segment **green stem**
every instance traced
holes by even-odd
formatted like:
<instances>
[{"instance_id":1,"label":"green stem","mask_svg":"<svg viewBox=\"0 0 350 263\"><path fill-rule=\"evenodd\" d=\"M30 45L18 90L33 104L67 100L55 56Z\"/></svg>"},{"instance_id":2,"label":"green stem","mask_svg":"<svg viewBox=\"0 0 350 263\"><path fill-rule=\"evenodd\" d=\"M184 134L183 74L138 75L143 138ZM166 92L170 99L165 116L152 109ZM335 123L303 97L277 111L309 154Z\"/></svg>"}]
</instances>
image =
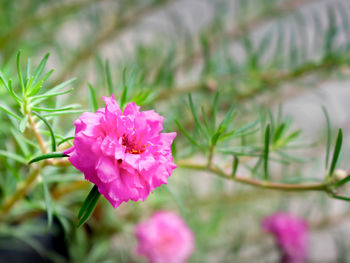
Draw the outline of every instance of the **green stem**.
<instances>
[{"instance_id":1,"label":"green stem","mask_svg":"<svg viewBox=\"0 0 350 263\"><path fill-rule=\"evenodd\" d=\"M234 177L230 176L230 174L227 174L217 167L213 165L210 166L185 162L181 160L177 162L178 167L195 170L208 171L221 177L225 179L261 188L278 190L287 191L323 191L328 192L328 184L324 183L295 184L277 183L268 181L249 178L237 175Z\"/></svg>"}]
</instances>

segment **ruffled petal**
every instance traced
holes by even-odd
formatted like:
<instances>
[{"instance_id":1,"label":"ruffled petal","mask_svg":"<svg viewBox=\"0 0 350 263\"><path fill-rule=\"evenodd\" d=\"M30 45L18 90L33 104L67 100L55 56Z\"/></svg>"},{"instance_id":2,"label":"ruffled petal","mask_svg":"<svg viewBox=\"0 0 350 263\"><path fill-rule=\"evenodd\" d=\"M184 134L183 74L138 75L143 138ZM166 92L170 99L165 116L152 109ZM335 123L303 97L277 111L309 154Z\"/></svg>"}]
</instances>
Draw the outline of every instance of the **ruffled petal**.
<instances>
[{"instance_id":1,"label":"ruffled petal","mask_svg":"<svg viewBox=\"0 0 350 263\"><path fill-rule=\"evenodd\" d=\"M171 144L177 133L162 133L164 117L152 110L140 112L140 107L133 103L128 103L122 113L113 96L103 98L106 104L104 108L99 109L96 113L83 113L74 123L76 127L73 146L65 151L73 165L84 174L86 179L97 185L100 192L114 207L118 207L122 202L145 200L154 189L162 184L166 184L169 177L176 166L173 161L171 150Z\"/></svg>"}]
</instances>

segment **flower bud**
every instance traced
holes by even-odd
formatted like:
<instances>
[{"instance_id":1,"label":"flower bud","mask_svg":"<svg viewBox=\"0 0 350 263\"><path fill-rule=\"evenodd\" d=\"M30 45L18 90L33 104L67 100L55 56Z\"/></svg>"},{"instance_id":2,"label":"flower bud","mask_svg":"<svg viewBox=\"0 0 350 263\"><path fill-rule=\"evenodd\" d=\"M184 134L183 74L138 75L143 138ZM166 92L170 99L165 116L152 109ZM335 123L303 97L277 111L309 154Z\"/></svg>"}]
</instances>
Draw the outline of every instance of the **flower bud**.
<instances>
[{"instance_id":1,"label":"flower bud","mask_svg":"<svg viewBox=\"0 0 350 263\"><path fill-rule=\"evenodd\" d=\"M337 182L338 182L346 178L348 175L349 174L347 170L340 169L336 169L334 172L334 177L336 181Z\"/></svg>"}]
</instances>

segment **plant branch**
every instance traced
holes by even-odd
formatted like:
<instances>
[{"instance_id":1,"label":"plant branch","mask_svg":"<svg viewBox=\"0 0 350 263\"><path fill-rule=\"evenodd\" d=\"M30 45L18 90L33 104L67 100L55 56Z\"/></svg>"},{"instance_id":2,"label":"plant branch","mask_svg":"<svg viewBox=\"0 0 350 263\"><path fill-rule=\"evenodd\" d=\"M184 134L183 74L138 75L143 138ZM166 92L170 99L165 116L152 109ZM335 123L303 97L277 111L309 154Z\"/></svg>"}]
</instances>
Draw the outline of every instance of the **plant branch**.
<instances>
[{"instance_id":1,"label":"plant branch","mask_svg":"<svg viewBox=\"0 0 350 263\"><path fill-rule=\"evenodd\" d=\"M236 101L245 101L254 97L264 92L274 90L278 88L280 84L284 82L289 81L306 76L306 75L317 72L331 69L335 67L348 66L349 64L348 57L349 59L349 54L341 54L342 58L337 56L332 59L329 58L318 63L309 63L305 64L300 67L295 69L292 71L279 71L263 72L258 76L260 83L264 85L257 89L251 89L245 92L235 94L234 96ZM211 90L210 83L200 80L199 82L177 87L175 87L171 90L167 90L159 93L156 101L163 101L175 96L181 96L188 93L198 91L202 89ZM216 78L214 82L218 84L221 82L229 81L243 76L236 74L226 74Z\"/></svg>"},{"instance_id":2,"label":"plant branch","mask_svg":"<svg viewBox=\"0 0 350 263\"><path fill-rule=\"evenodd\" d=\"M43 139L38 131L36 127L36 125L30 113L28 111L27 114L30 127L35 137L39 144L40 150L41 148L42 153L47 153L47 151L44 140Z\"/></svg>"},{"instance_id":3,"label":"plant branch","mask_svg":"<svg viewBox=\"0 0 350 263\"><path fill-rule=\"evenodd\" d=\"M208 171L225 179L241 183L250 185L256 187L270 189L286 191L323 191L328 192L328 184L324 183L295 184L276 183L268 181L249 178L237 175L233 177L229 174L227 174L215 165L204 165L192 163L185 161L179 160L177 163L178 167L195 170Z\"/></svg>"}]
</instances>

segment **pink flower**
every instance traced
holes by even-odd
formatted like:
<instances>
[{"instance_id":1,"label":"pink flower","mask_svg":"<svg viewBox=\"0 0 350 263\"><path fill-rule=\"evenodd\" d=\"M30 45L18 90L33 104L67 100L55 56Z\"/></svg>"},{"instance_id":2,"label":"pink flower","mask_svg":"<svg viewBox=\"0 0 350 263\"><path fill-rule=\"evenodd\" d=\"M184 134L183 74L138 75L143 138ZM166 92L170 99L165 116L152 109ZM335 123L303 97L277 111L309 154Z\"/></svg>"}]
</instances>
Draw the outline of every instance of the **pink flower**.
<instances>
[{"instance_id":1,"label":"pink flower","mask_svg":"<svg viewBox=\"0 0 350 263\"><path fill-rule=\"evenodd\" d=\"M177 133L162 133L164 117L151 110L147 111L139 111L140 107L133 103L128 103L122 112L113 96L103 98L106 106L95 113L85 112L73 123L76 127L73 147L67 149L64 153L69 155L69 161L84 174L86 179L98 186L99 192L116 208L123 202L145 200L151 191L163 184L167 184L167 179L176 167L173 161L171 145Z\"/></svg>"},{"instance_id":2,"label":"pink flower","mask_svg":"<svg viewBox=\"0 0 350 263\"><path fill-rule=\"evenodd\" d=\"M265 231L270 233L274 235L277 243L282 252L281 262L286 263L299 263L306 262L307 258L308 242L308 226L306 221L302 219L292 216L286 213L279 212L267 217L262 220L262 227Z\"/></svg>"},{"instance_id":3,"label":"pink flower","mask_svg":"<svg viewBox=\"0 0 350 263\"><path fill-rule=\"evenodd\" d=\"M147 257L150 263L185 263L194 250L194 237L192 232L185 223L179 216L172 212L158 211L148 221L138 224L135 229L135 234L139 243L137 250L138 253Z\"/></svg>"}]
</instances>

